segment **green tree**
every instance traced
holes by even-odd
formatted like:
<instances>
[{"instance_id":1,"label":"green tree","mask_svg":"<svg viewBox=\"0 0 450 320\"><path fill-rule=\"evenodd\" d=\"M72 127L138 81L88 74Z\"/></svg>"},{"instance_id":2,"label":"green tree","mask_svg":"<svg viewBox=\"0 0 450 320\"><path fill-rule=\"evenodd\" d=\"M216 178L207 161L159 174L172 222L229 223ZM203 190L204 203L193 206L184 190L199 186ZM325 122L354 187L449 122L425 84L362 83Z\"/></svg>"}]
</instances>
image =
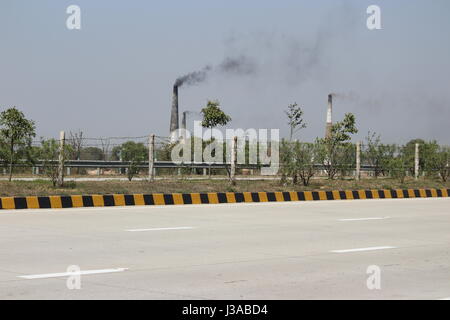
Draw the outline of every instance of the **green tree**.
<instances>
[{"instance_id":1,"label":"green tree","mask_svg":"<svg viewBox=\"0 0 450 320\"><path fill-rule=\"evenodd\" d=\"M366 150L362 154L362 160L366 163L374 168L374 174L376 179L382 174L384 175L388 168L388 164L389 160L393 158L396 149L396 145L387 145L381 143L380 135L378 135L369 131L366 140Z\"/></svg>"},{"instance_id":2,"label":"green tree","mask_svg":"<svg viewBox=\"0 0 450 320\"><path fill-rule=\"evenodd\" d=\"M425 174L430 176L433 175L433 167L435 167L435 161L439 159L437 156L441 149L437 141L433 140L433 141L426 142L422 145L419 146L419 167L421 172L425 172Z\"/></svg>"},{"instance_id":3,"label":"green tree","mask_svg":"<svg viewBox=\"0 0 450 320\"><path fill-rule=\"evenodd\" d=\"M43 171L50 179L54 187L58 184L59 169L59 165L58 161L60 153L60 146L59 141L54 139L50 139L46 140L42 139L41 142L41 147L37 151L37 156L42 162L43 167ZM73 153L73 147L70 145L65 145L64 152L64 158L66 158Z\"/></svg>"},{"instance_id":4,"label":"green tree","mask_svg":"<svg viewBox=\"0 0 450 320\"><path fill-rule=\"evenodd\" d=\"M7 160L8 159L7 154L7 149L5 141L3 141L3 139L0 135L0 162L2 166L6 166Z\"/></svg>"},{"instance_id":5,"label":"green tree","mask_svg":"<svg viewBox=\"0 0 450 320\"><path fill-rule=\"evenodd\" d=\"M447 182L450 175L450 148L443 146L439 146L437 150L431 157L427 163L426 171L431 175L437 173L438 173L443 182Z\"/></svg>"},{"instance_id":6,"label":"green tree","mask_svg":"<svg viewBox=\"0 0 450 320\"><path fill-rule=\"evenodd\" d=\"M348 176L352 172L355 167L356 159L356 145L347 141L346 143L342 143L337 149L336 157L335 158L338 165L339 172L341 177Z\"/></svg>"},{"instance_id":7,"label":"green tree","mask_svg":"<svg viewBox=\"0 0 450 320\"><path fill-rule=\"evenodd\" d=\"M280 162L281 166L280 170L281 174L281 183L285 185L287 181L287 177L292 177L292 183L296 185L297 179L297 172L295 164L294 149L294 145L292 142L282 139L280 147Z\"/></svg>"},{"instance_id":8,"label":"green tree","mask_svg":"<svg viewBox=\"0 0 450 320\"><path fill-rule=\"evenodd\" d=\"M215 101L209 100L206 107L201 110L203 117L202 124L201 122L202 127L212 129L218 126L224 126L232 120L230 116L226 115L220 108L220 103L216 99ZM211 132L211 141L212 139L212 130Z\"/></svg>"},{"instance_id":9,"label":"green tree","mask_svg":"<svg viewBox=\"0 0 450 320\"><path fill-rule=\"evenodd\" d=\"M213 139L212 133L212 129L218 126L224 126L233 119L225 113L220 109L220 102L217 100L210 100L207 102L207 106L201 109L201 113L203 116L202 124L201 122L202 127L211 129L210 143L212 143ZM211 177L211 168L209 168L209 177ZM214 151L212 155L214 156Z\"/></svg>"},{"instance_id":10,"label":"green tree","mask_svg":"<svg viewBox=\"0 0 450 320\"><path fill-rule=\"evenodd\" d=\"M312 177L317 173L317 169L315 165L315 161L317 157L318 149L318 144L310 143L291 142L283 139L281 144L280 153L280 158L282 178L282 183L286 183L286 178L291 177L293 185L297 184L299 179L300 178L304 186L308 186Z\"/></svg>"},{"instance_id":11,"label":"green tree","mask_svg":"<svg viewBox=\"0 0 450 320\"><path fill-rule=\"evenodd\" d=\"M168 143L164 143L160 145L160 147L155 150L155 155L157 160L158 159L160 161L171 161L171 153L176 144ZM190 139L185 142L187 143L191 143L192 146L192 144L191 139ZM193 149L193 147L190 148Z\"/></svg>"},{"instance_id":12,"label":"green tree","mask_svg":"<svg viewBox=\"0 0 450 320\"><path fill-rule=\"evenodd\" d=\"M43 167L43 171L50 179L54 187L56 186L58 180L59 170L58 166L59 148L58 142L54 139L48 140L41 140L41 148L39 153L39 157L42 161Z\"/></svg>"},{"instance_id":13,"label":"green tree","mask_svg":"<svg viewBox=\"0 0 450 320\"><path fill-rule=\"evenodd\" d=\"M434 158L439 148L439 144L435 141L431 141L427 142L422 139L412 139L404 146L403 151L408 168L411 174L414 175L415 151L415 145L419 143L419 174L422 174L428 168L432 167Z\"/></svg>"},{"instance_id":14,"label":"green tree","mask_svg":"<svg viewBox=\"0 0 450 320\"><path fill-rule=\"evenodd\" d=\"M399 179L401 183L404 183L407 173L410 167L410 160L408 157L407 151L405 146L401 147L397 147L397 151L395 156L387 161L387 167L389 171L391 177L395 179Z\"/></svg>"},{"instance_id":15,"label":"green tree","mask_svg":"<svg viewBox=\"0 0 450 320\"><path fill-rule=\"evenodd\" d=\"M83 136L83 131L80 130L76 132L70 132L69 135L70 137L67 142L72 146L72 150L73 150L69 156L70 159L75 160L80 160L81 158L81 154L83 147L83 141L84 143Z\"/></svg>"},{"instance_id":16,"label":"green tree","mask_svg":"<svg viewBox=\"0 0 450 320\"><path fill-rule=\"evenodd\" d=\"M412 139L414 140L410 140L407 144L403 146L402 151L404 157L405 165L407 166L407 170L412 174L410 175L414 175L415 153L415 146L417 142L419 145L419 169L423 168L423 162L421 166L420 160L423 152L423 151L420 150L422 145L426 142L422 139Z\"/></svg>"},{"instance_id":17,"label":"green tree","mask_svg":"<svg viewBox=\"0 0 450 320\"><path fill-rule=\"evenodd\" d=\"M333 179L346 163L344 162L346 158L346 149L350 147L349 141L351 140L351 134L357 133L355 116L350 113L346 113L343 121L337 122L332 126L331 135L328 137L323 138L316 141L318 145L318 162L323 163L329 179Z\"/></svg>"},{"instance_id":18,"label":"green tree","mask_svg":"<svg viewBox=\"0 0 450 320\"><path fill-rule=\"evenodd\" d=\"M83 148L84 139L83 138L83 131L79 130L76 132L70 132L69 135L70 138L67 141L67 143L72 146L71 147L72 152L68 155L68 159L75 160L81 160L81 152ZM78 166L76 169L76 173L80 175L80 169Z\"/></svg>"},{"instance_id":19,"label":"green tree","mask_svg":"<svg viewBox=\"0 0 450 320\"><path fill-rule=\"evenodd\" d=\"M289 105L287 110L285 112L288 118L288 124L290 128L290 139L288 140L292 141L292 139L295 133L296 133L301 129L306 128L306 123L304 122L303 115L303 110L299 107L297 103L294 103Z\"/></svg>"},{"instance_id":20,"label":"green tree","mask_svg":"<svg viewBox=\"0 0 450 320\"><path fill-rule=\"evenodd\" d=\"M381 144L379 148L380 148L379 153L380 151L380 160L379 160L382 176L386 176L389 170L389 163L390 159L394 158L395 153L398 147L396 144Z\"/></svg>"},{"instance_id":21,"label":"green tree","mask_svg":"<svg viewBox=\"0 0 450 320\"><path fill-rule=\"evenodd\" d=\"M32 138L35 137L35 126L34 122L25 118L24 114L15 107L3 111L0 115L0 140L2 140L5 145L4 152L9 165L9 181L12 181L13 168L16 161L21 157L28 156L28 154L31 149Z\"/></svg>"},{"instance_id":22,"label":"green tree","mask_svg":"<svg viewBox=\"0 0 450 320\"><path fill-rule=\"evenodd\" d=\"M148 160L148 150L146 146L142 143L137 143L133 141L129 141L124 143L120 146L120 153L121 151L123 161L129 162L127 173L129 181L131 181L135 175L139 173L139 167L144 161Z\"/></svg>"},{"instance_id":23,"label":"green tree","mask_svg":"<svg viewBox=\"0 0 450 320\"><path fill-rule=\"evenodd\" d=\"M82 160L103 160L103 150L97 147L86 147L81 149L79 157Z\"/></svg>"},{"instance_id":24,"label":"green tree","mask_svg":"<svg viewBox=\"0 0 450 320\"><path fill-rule=\"evenodd\" d=\"M294 150L295 161L298 175L302 181L303 185L307 186L310 184L310 180L317 172L315 165L316 158L318 153L319 147L317 143L296 143Z\"/></svg>"}]
</instances>

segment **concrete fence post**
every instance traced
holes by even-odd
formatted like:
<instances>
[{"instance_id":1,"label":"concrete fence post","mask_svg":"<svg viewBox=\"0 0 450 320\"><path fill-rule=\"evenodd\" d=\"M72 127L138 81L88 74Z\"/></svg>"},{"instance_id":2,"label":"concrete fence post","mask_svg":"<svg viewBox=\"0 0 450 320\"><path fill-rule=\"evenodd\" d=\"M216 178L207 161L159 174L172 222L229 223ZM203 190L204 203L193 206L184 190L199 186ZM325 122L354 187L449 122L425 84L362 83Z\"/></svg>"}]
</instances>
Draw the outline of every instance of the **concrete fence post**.
<instances>
[{"instance_id":1,"label":"concrete fence post","mask_svg":"<svg viewBox=\"0 0 450 320\"><path fill-rule=\"evenodd\" d=\"M122 150L119 150L119 157L120 165L122 165L123 159L122 154ZM122 168L121 166L118 170L118 171L121 176L124 172L123 166Z\"/></svg>"},{"instance_id":2,"label":"concrete fence post","mask_svg":"<svg viewBox=\"0 0 450 320\"><path fill-rule=\"evenodd\" d=\"M361 174L361 143L359 140L356 144L356 173L355 178L358 182L360 180Z\"/></svg>"},{"instance_id":3,"label":"concrete fence post","mask_svg":"<svg viewBox=\"0 0 450 320\"><path fill-rule=\"evenodd\" d=\"M149 138L149 173L148 171L149 177L149 181L153 182L154 180L155 173L154 166L154 154L155 140L155 136L153 133Z\"/></svg>"},{"instance_id":4,"label":"concrete fence post","mask_svg":"<svg viewBox=\"0 0 450 320\"><path fill-rule=\"evenodd\" d=\"M62 187L64 183L64 163L65 159L64 155L65 145L65 133L66 132L62 131L60 133L60 142L59 155L58 174L58 186Z\"/></svg>"},{"instance_id":5,"label":"concrete fence post","mask_svg":"<svg viewBox=\"0 0 450 320\"><path fill-rule=\"evenodd\" d=\"M230 181L232 185L235 185L236 184L235 177L236 173L237 155L237 136L234 136L231 145L231 160L230 177Z\"/></svg>"},{"instance_id":6,"label":"concrete fence post","mask_svg":"<svg viewBox=\"0 0 450 320\"><path fill-rule=\"evenodd\" d=\"M418 180L419 174L419 143L416 143L415 146L415 155L414 176L415 180Z\"/></svg>"}]
</instances>

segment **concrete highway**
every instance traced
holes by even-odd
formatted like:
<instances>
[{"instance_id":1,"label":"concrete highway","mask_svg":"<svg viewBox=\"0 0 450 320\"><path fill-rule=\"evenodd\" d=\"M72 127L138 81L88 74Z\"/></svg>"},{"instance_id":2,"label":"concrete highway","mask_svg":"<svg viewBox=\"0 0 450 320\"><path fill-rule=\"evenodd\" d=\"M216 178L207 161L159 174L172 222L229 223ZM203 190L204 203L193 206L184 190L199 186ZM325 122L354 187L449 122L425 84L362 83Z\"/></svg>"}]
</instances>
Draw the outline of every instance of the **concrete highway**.
<instances>
[{"instance_id":1,"label":"concrete highway","mask_svg":"<svg viewBox=\"0 0 450 320\"><path fill-rule=\"evenodd\" d=\"M48 210L0 211L0 299L444 299L450 297L450 199L412 199L333 201L245 204L96 208ZM81 289L68 290L69 265L81 268Z\"/></svg>"}]
</instances>

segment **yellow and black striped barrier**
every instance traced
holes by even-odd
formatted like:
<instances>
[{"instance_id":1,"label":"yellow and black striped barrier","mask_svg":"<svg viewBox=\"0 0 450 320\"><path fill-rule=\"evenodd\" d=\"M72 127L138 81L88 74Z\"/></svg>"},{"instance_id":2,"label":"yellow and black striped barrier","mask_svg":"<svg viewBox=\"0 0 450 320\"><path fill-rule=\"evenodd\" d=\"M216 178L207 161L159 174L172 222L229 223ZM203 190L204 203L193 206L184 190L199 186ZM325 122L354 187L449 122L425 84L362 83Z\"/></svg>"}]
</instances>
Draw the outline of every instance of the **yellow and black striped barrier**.
<instances>
[{"instance_id":1,"label":"yellow and black striped barrier","mask_svg":"<svg viewBox=\"0 0 450 320\"><path fill-rule=\"evenodd\" d=\"M170 205L193 204L249 203L266 202L301 201L336 200L376 199L419 198L449 197L450 189L398 189L396 190L368 190L346 191L311 191L289 192L250 192L234 193L230 192L224 193L185 193L159 194L107 195L97 195L47 196L13 197L4 197L0 198L0 209L34 209L57 208L99 207L118 206Z\"/></svg>"}]
</instances>

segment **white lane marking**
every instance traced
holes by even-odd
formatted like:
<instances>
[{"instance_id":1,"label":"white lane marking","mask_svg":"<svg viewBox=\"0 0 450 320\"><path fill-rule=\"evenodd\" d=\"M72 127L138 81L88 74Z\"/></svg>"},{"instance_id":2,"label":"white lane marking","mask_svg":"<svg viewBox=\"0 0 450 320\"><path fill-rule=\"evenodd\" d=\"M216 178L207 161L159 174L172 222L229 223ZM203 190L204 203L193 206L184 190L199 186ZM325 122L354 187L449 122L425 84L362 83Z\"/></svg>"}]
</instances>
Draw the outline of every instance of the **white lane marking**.
<instances>
[{"instance_id":1,"label":"white lane marking","mask_svg":"<svg viewBox=\"0 0 450 320\"><path fill-rule=\"evenodd\" d=\"M129 229L124 231L133 232L137 232L154 231L172 230L185 230L192 229L195 227L169 227L165 228L158 228L140 229Z\"/></svg>"},{"instance_id":2,"label":"white lane marking","mask_svg":"<svg viewBox=\"0 0 450 320\"><path fill-rule=\"evenodd\" d=\"M337 253L343 253L354 252L369 251L378 250L389 249L393 249L397 247L387 246L381 246L379 247L373 247L361 248L351 249L337 250L333 250L330 252Z\"/></svg>"},{"instance_id":3,"label":"white lane marking","mask_svg":"<svg viewBox=\"0 0 450 320\"><path fill-rule=\"evenodd\" d=\"M390 217L371 217L367 218L356 218L342 219L337 220L339 221L358 221L375 220L379 220L390 219Z\"/></svg>"},{"instance_id":4,"label":"white lane marking","mask_svg":"<svg viewBox=\"0 0 450 320\"><path fill-rule=\"evenodd\" d=\"M63 277L67 277L75 275L85 275L98 274L111 273L122 272L128 270L128 268L116 268L114 269L90 270L83 271L70 273L70 272L59 273L43 274L31 275L19 276L17 277L30 280L33 279L39 279L52 278Z\"/></svg>"}]
</instances>

